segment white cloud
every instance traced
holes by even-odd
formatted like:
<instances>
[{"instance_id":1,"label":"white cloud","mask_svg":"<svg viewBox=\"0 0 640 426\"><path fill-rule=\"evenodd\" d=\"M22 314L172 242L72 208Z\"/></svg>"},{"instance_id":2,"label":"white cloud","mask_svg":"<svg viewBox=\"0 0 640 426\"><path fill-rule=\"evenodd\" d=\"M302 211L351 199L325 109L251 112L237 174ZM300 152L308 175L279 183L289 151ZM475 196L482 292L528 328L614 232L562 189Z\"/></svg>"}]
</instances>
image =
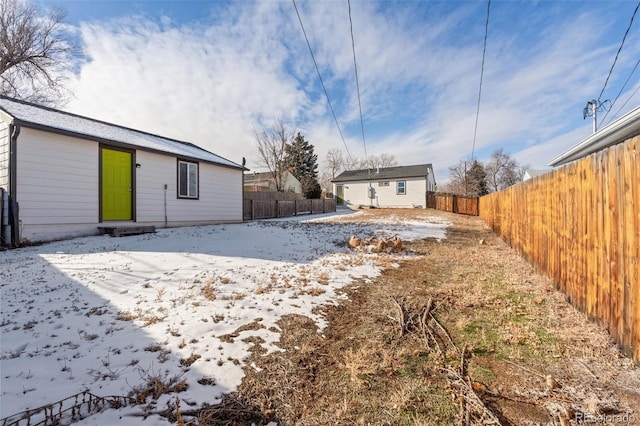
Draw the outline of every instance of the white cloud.
<instances>
[{"instance_id":1,"label":"white cloud","mask_svg":"<svg viewBox=\"0 0 640 426\"><path fill-rule=\"evenodd\" d=\"M83 64L73 88L76 98L69 106L74 112L192 142L234 161L247 157L249 167L257 167L252 125L269 124L279 114L313 143L321 164L329 148L345 149L328 107L292 4L285 2L242 2L211 7L211 13L195 23L182 24L169 17L132 16L105 22L83 23L80 28L89 60ZM351 5L368 154L393 153L401 164L433 163L439 181L448 177L448 166L470 156L473 138L486 7L476 2L461 3L405 2L397 4L356 2ZM502 3L493 4L475 152L480 158L498 147L522 157L535 157L535 164L546 164L557 152L558 140L570 147L586 125L580 114L586 100L598 95L618 45L621 22L604 6L594 11L573 3ZM351 155L362 158L364 152L356 93L347 5L334 2L298 2L298 7ZM619 88L640 54L638 34L630 34L609 87Z\"/></svg>"}]
</instances>

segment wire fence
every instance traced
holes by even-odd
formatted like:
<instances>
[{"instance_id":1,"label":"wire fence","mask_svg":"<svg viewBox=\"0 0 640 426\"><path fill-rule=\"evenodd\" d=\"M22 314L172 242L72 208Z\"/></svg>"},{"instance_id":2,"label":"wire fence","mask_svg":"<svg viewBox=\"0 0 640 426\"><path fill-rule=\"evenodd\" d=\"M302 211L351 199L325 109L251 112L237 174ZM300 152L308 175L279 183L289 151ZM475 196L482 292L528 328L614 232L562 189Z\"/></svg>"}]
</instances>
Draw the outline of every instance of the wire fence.
<instances>
[{"instance_id":1,"label":"wire fence","mask_svg":"<svg viewBox=\"0 0 640 426\"><path fill-rule=\"evenodd\" d=\"M91 415L98 413L105 409L111 408L115 409L137 404L134 398L123 396L98 396L87 391L85 391L53 403L34 409L27 410L2 419L2 426L58 426L67 425L73 423Z\"/></svg>"}]
</instances>

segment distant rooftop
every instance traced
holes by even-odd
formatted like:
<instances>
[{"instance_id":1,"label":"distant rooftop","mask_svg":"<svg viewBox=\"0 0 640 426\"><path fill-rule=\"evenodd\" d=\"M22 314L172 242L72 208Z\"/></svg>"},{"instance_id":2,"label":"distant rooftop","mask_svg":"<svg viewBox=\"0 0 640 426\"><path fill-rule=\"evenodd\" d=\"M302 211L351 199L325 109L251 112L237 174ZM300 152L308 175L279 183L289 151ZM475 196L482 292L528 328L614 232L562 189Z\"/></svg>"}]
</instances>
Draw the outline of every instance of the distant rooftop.
<instances>
[{"instance_id":1,"label":"distant rooftop","mask_svg":"<svg viewBox=\"0 0 640 426\"><path fill-rule=\"evenodd\" d=\"M429 173L433 173L431 164L420 164L422 165L400 166L381 168L379 170L379 174L377 168L345 171L332 180L333 183L368 180L377 180L405 178L420 177L425 177L429 175Z\"/></svg>"}]
</instances>

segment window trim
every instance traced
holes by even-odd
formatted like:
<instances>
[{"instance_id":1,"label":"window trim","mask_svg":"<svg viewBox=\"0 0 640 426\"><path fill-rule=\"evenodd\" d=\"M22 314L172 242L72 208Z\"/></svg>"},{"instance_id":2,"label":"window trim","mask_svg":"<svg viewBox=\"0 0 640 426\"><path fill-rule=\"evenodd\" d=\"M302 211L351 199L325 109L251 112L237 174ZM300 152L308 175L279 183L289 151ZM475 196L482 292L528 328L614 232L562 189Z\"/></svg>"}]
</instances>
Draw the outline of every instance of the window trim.
<instances>
[{"instance_id":1,"label":"window trim","mask_svg":"<svg viewBox=\"0 0 640 426\"><path fill-rule=\"evenodd\" d=\"M406 195L407 191L406 186L406 180L400 180L396 182L396 195ZM404 190L401 193L400 191L400 187L399 189L401 182Z\"/></svg>"},{"instance_id":2,"label":"window trim","mask_svg":"<svg viewBox=\"0 0 640 426\"><path fill-rule=\"evenodd\" d=\"M199 170L200 172L199 162L178 158L176 168L177 172L176 181L177 186L176 189L177 199L192 200L199 200L199 193L200 195L199 186L200 179L199 176ZM187 178L189 175L189 165L194 165L196 168L196 192L195 196L188 195L189 189L189 182L187 179L187 195L181 195L180 190L180 186L181 182L180 177L180 168L181 164L187 164Z\"/></svg>"}]
</instances>

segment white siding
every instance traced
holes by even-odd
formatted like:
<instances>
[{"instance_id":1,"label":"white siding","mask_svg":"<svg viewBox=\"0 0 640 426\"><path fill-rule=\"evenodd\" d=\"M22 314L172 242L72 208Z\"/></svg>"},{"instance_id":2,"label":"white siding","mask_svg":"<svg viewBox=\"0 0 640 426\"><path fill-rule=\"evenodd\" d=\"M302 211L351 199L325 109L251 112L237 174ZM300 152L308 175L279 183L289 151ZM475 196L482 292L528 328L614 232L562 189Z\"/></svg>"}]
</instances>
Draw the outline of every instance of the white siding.
<instances>
[{"instance_id":1,"label":"white siding","mask_svg":"<svg viewBox=\"0 0 640 426\"><path fill-rule=\"evenodd\" d=\"M17 182L17 200L20 205L21 238L32 241L45 241L98 233L99 221L99 143L30 129L23 127L18 139ZM242 170L199 162L199 200L177 199L177 161L175 157L137 150L135 160L141 167L136 169L136 223L142 225L165 226L165 183L167 187L166 193L168 226L242 221ZM108 222L109 225L132 225L132 222Z\"/></svg>"},{"instance_id":2,"label":"white siding","mask_svg":"<svg viewBox=\"0 0 640 426\"><path fill-rule=\"evenodd\" d=\"M9 123L2 121L0 115L0 187L8 191L9 175L9 160L10 146Z\"/></svg>"},{"instance_id":3,"label":"white siding","mask_svg":"<svg viewBox=\"0 0 640 426\"><path fill-rule=\"evenodd\" d=\"M29 226L34 225L67 224L79 224L98 223L98 144L77 139L30 129L23 127L17 141L17 190L16 199L20 206L20 217L23 229L23 237L29 238Z\"/></svg>"},{"instance_id":4,"label":"white siding","mask_svg":"<svg viewBox=\"0 0 640 426\"><path fill-rule=\"evenodd\" d=\"M435 192L436 190L436 184L434 174L432 169L429 169L429 173L427 179L427 186L426 190L430 192Z\"/></svg>"},{"instance_id":5,"label":"white siding","mask_svg":"<svg viewBox=\"0 0 640 426\"><path fill-rule=\"evenodd\" d=\"M141 167L136 169L137 221L142 222L164 223L165 209L165 185L167 186L166 193L167 217L169 225L192 223L208 223L242 221L242 171L200 162L199 167L199 196L198 200L182 199L177 198L177 159L159 154L137 151L136 161Z\"/></svg>"},{"instance_id":6,"label":"white siding","mask_svg":"<svg viewBox=\"0 0 640 426\"><path fill-rule=\"evenodd\" d=\"M406 208L419 207L424 208L426 201L426 179L422 177L420 178L394 179L350 182L343 182L344 194L344 201L349 207L356 208L360 206L368 206L372 205L381 208ZM397 181L405 181L406 195L397 194ZM369 185L375 189L376 198L372 200L368 197ZM388 182L389 186L379 186L379 182ZM334 194L336 190L334 186Z\"/></svg>"}]
</instances>

